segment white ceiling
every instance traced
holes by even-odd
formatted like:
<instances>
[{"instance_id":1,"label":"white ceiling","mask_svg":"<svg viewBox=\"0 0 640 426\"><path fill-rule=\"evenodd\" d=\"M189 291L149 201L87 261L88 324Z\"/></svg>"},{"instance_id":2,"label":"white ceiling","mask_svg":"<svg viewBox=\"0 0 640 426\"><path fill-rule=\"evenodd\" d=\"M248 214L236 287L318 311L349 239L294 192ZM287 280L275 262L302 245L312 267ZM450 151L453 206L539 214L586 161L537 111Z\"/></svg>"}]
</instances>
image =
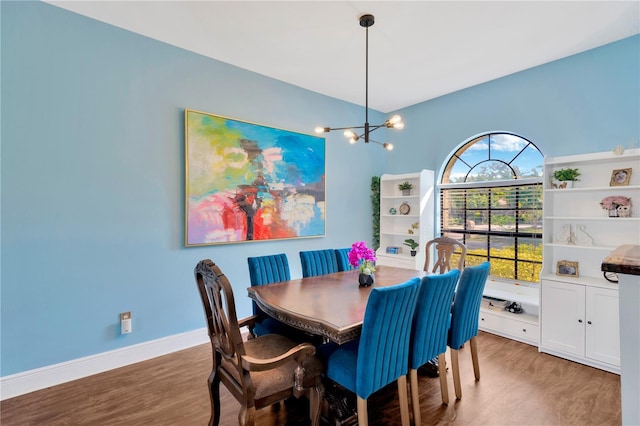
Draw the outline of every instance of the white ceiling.
<instances>
[{"instance_id":1,"label":"white ceiling","mask_svg":"<svg viewBox=\"0 0 640 426\"><path fill-rule=\"evenodd\" d=\"M388 112L427 100L596 47L640 33L640 1L293 1L51 1L46 2L158 40L326 95L361 105L365 104L365 29L359 26L359 16L366 13L374 14L377 23L369 29L369 106L382 112Z\"/></svg>"}]
</instances>

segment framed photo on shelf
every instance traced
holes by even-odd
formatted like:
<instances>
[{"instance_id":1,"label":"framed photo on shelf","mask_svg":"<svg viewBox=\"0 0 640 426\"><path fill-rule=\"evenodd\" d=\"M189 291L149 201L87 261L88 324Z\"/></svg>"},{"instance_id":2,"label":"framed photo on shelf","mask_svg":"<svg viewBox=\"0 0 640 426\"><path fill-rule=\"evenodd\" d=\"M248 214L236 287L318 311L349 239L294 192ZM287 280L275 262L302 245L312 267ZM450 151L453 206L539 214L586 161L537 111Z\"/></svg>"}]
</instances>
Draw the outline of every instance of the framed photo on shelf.
<instances>
[{"instance_id":1,"label":"framed photo on shelf","mask_svg":"<svg viewBox=\"0 0 640 426\"><path fill-rule=\"evenodd\" d=\"M563 276L575 277L575 278L579 277L579 267L578 262L572 261L561 260L557 262L556 275Z\"/></svg>"},{"instance_id":2,"label":"framed photo on shelf","mask_svg":"<svg viewBox=\"0 0 640 426\"><path fill-rule=\"evenodd\" d=\"M624 169L617 169L613 170L611 175L610 186L625 186L629 185L630 180L632 172L632 168L628 168Z\"/></svg>"}]
</instances>

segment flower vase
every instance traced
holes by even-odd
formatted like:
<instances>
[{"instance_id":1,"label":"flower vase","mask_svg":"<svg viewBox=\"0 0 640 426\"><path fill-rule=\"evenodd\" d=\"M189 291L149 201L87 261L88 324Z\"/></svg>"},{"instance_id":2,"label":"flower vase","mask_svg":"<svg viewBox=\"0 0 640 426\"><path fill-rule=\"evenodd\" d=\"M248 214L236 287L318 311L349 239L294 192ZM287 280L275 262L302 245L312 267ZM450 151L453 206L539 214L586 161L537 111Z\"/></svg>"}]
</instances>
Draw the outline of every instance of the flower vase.
<instances>
[{"instance_id":1,"label":"flower vase","mask_svg":"<svg viewBox=\"0 0 640 426\"><path fill-rule=\"evenodd\" d=\"M362 287L367 287L371 286L374 282L374 274L369 274L359 273L359 286Z\"/></svg>"},{"instance_id":2,"label":"flower vase","mask_svg":"<svg viewBox=\"0 0 640 426\"><path fill-rule=\"evenodd\" d=\"M618 217L618 212L617 208L612 208L614 209L608 209L608 216L611 217Z\"/></svg>"}]
</instances>

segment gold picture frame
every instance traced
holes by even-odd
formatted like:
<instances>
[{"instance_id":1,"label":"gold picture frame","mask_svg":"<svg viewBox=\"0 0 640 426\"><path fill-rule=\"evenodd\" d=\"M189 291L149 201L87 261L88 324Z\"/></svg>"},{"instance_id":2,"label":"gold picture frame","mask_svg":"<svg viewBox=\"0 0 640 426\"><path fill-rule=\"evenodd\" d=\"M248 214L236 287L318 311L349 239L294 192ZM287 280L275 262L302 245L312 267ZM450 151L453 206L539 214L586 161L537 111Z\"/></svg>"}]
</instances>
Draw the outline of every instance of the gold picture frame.
<instances>
[{"instance_id":1,"label":"gold picture frame","mask_svg":"<svg viewBox=\"0 0 640 426\"><path fill-rule=\"evenodd\" d=\"M561 260L557 262L556 275L563 276L567 276L576 278L579 277L579 264L575 261L571 261Z\"/></svg>"},{"instance_id":2,"label":"gold picture frame","mask_svg":"<svg viewBox=\"0 0 640 426\"><path fill-rule=\"evenodd\" d=\"M624 169L613 169L609 186L627 186L629 185L632 172L632 168L626 168Z\"/></svg>"}]
</instances>

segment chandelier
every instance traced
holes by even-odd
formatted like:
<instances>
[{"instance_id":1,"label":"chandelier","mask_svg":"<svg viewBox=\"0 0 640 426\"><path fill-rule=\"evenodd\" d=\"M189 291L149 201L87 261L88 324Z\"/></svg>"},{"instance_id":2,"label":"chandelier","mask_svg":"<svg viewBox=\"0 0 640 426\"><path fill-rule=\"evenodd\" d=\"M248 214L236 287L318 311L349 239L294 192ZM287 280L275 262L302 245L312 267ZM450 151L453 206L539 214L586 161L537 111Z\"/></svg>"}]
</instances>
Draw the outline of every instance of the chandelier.
<instances>
[{"instance_id":1,"label":"chandelier","mask_svg":"<svg viewBox=\"0 0 640 426\"><path fill-rule=\"evenodd\" d=\"M351 144L355 144L358 140L363 139L365 143L372 142L381 145L388 150L393 150L393 144L389 143L381 143L370 138L370 134L374 131L383 127L388 128L401 129L405 126L400 115L395 115L388 119L383 124L371 125L368 121L368 31L375 21L373 15L365 14L359 18L360 25L366 29L366 53L365 76L365 122L363 126L341 127L332 128L328 127L316 127L315 132L319 134L329 132L333 130L344 130L344 135ZM354 129L363 129L362 133L355 132Z\"/></svg>"}]
</instances>

